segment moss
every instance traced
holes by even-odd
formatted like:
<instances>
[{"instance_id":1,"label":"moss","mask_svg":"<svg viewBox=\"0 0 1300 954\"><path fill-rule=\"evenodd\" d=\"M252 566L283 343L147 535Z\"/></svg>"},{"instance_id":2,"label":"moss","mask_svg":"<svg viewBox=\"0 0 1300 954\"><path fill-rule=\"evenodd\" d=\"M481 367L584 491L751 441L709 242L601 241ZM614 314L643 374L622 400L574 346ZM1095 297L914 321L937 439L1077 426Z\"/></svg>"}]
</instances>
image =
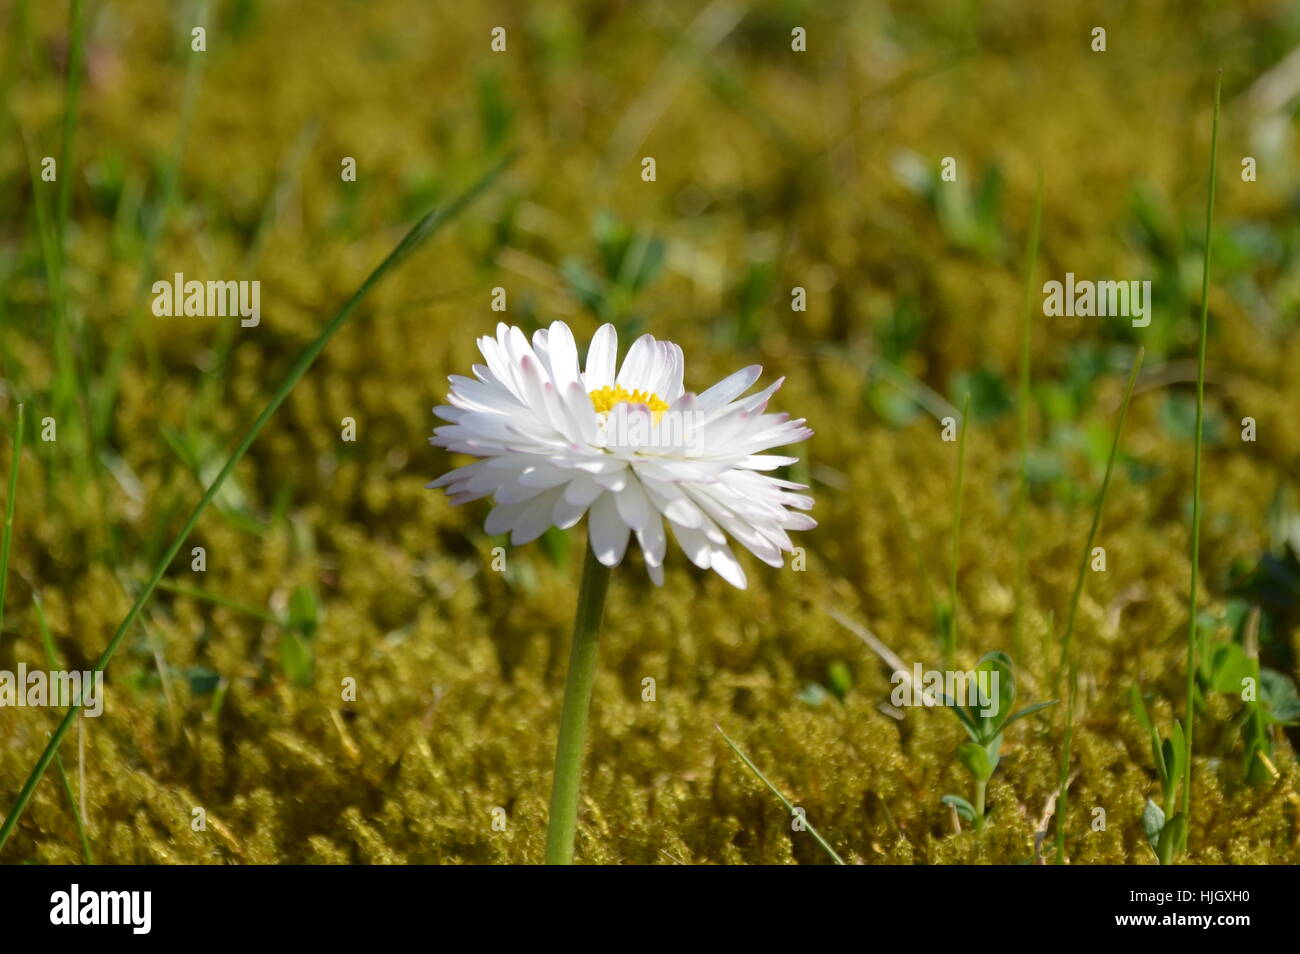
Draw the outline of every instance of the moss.
<instances>
[{"instance_id":1,"label":"moss","mask_svg":"<svg viewBox=\"0 0 1300 954\"><path fill-rule=\"evenodd\" d=\"M904 660L938 664L924 573L945 577L954 457L928 416L891 426L868 400L880 322L909 298L921 304L921 335L899 363L909 377L950 398L953 375L979 365L1013 381L1018 353L1019 257L1038 162L1048 171L1042 273L1142 275L1161 266L1132 240L1134 191L1151 188L1170 217L1175 259L1195 258L1208 131L1205 62L1224 62L1234 94L1269 62L1276 10L1266 3L1125 12L1125 54L1087 60L1084 20L1066 5L985 4L970 55L956 58L943 5L792 5L823 53L792 67L782 41L786 6L769 9L695 71L634 152L657 156L660 181L651 189L608 157L621 120L654 100L657 68L678 30L666 13L609 12L595 3L527 12L490 3L470 16L397 2L325 7L308 21L266 6L239 38L213 45L181 177L183 195L158 252L158 270L260 278L265 319L257 330L235 331L228 364L213 361L220 332L204 320L154 320L134 294L137 259L85 186L114 155L152 197L151 165L170 150L184 59L172 49L171 24L140 1L96 22L81 124L68 283L99 357L141 312L107 446L136 480L80 486L66 446L31 443L23 464L1 666L42 665L31 592L40 591L62 657L85 668L106 644L136 586L199 494L199 478L170 451L164 433L199 434L226 448L294 354L388 247L422 180L445 192L484 162L471 77L495 69L514 111L512 138L529 147L513 179L480 212L393 277L331 345L236 471L238 490L205 517L192 542L209 553L205 575L179 558L169 577L278 613L300 583L322 594L313 687L294 688L279 669L279 626L187 596L159 592L147 615L175 697L171 711L146 634L137 628L109 671L106 715L86 723L86 819L98 860L107 863L493 863L539 861L582 532L559 559L537 544L509 552L510 574L492 573L480 506L458 509L422 485L452 463L424 444L447 374L467 369L496 284L509 287L513 319L567 317L583 337L597 324L565 286L559 264L591 253L590 220L602 208L668 240L668 269L635 303L657 335L683 343L693 388L755 360L788 380L776 404L808 418L818 435L805 447L821 526L804 537L806 572L749 566L750 589L741 594L670 555L665 588L650 587L635 556L614 577L594 694L577 857L591 863L823 863L826 859L713 731L720 723L852 863L1008 863L1026 859L1056 783L1061 714L1053 710L1010 729L990 790L987 834L955 833L939 797L969 784L953 757L961 727L941 710L888 715L889 672L828 610L861 619ZM1196 329L1191 311L1162 314L1171 342L1154 365L1168 372L1135 398L1123 447L1150 475L1118 474L1101 529L1110 567L1087 578L1076 633L1082 683L1067 826L1073 863L1155 863L1141 830L1142 805L1159 787L1126 693L1139 685L1162 726L1181 713L1191 450L1159 417ZM1201 589L1211 610L1223 609L1231 566L1266 549L1268 504L1300 458L1300 354L1292 260L1261 255L1213 282L1210 405L1228 439L1207 451ZM1034 439L1063 462L1058 485L1036 485L1030 504L1026 644L1017 661L1024 701L1049 698L1056 658L1051 622L1063 620L1099 470L1082 449L1091 430L1109 433L1123 380L1102 373L1064 424L1035 413ZM1296 863L1300 819L1294 751L1279 735L1273 784L1241 785L1235 704L1213 696L1198 728L1192 862ZM1011 641L1015 422L978 420L970 431L959 586L962 666ZM890 163L904 146L927 158L958 155L963 183L997 165L1004 182L999 254L958 249L931 207L900 184ZM52 374L38 268L8 276L4 419L24 392L39 419ZM60 788L48 777L5 850L5 861L76 862L79 843ZM1243 189L1225 172L1219 221L1295 243L1284 172ZM0 717L0 796L18 791L58 713L14 708ZM1113 328L1034 320L1035 378L1059 384L1080 345L1122 345ZM13 90L19 120L52 143L60 108L57 73L45 65ZM317 136L256 258L245 263L250 236L296 139L315 117ZM727 337L742 275L756 261L774 269L754 343ZM846 698L811 707L798 694L839 660L854 676ZM487 29L508 23L514 55L485 63ZM51 42L64 24L38 4L32 29ZM340 155L358 156L358 183L336 182ZM1257 417L1261 441L1237 442L1235 420ZM809 286L809 312L789 312L787 288ZM753 103L728 100L718 75L740 81ZM1246 119L1228 113L1227 137L1245 142ZM358 443L338 440L343 416L358 420ZM919 554L888 498L898 495ZM201 674L220 677L220 706ZM9 223L5 241L35 241Z\"/></svg>"}]
</instances>

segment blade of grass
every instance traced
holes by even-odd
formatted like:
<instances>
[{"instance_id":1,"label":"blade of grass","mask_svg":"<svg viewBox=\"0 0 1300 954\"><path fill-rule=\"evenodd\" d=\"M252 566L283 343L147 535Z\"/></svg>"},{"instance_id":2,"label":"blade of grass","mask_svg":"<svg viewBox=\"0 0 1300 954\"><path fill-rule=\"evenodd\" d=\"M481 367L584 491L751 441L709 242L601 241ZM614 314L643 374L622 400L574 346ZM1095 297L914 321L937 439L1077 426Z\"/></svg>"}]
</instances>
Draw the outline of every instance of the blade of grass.
<instances>
[{"instance_id":1,"label":"blade of grass","mask_svg":"<svg viewBox=\"0 0 1300 954\"><path fill-rule=\"evenodd\" d=\"M8 568L24 432L24 405L18 403L12 455L11 459L3 534L0 544L0 633L3 629L4 609L7 591ZM60 758L56 763L61 782L73 814L87 864L93 864L93 857L67 773ZM47 623L38 595L32 593L48 665L51 671L60 669Z\"/></svg>"},{"instance_id":2,"label":"blade of grass","mask_svg":"<svg viewBox=\"0 0 1300 954\"><path fill-rule=\"evenodd\" d=\"M11 456L3 534L0 544L0 633L3 633L3 624L11 541L24 429L24 405L20 402L17 406L17 418Z\"/></svg>"},{"instance_id":3,"label":"blade of grass","mask_svg":"<svg viewBox=\"0 0 1300 954\"><path fill-rule=\"evenodd\" d=\"M953 669L957 647L957 616L958 612L957 599L957 578L964 469L967 426L969 421L971 397L969 391L965 396L963 402L958 443L958 457L953 518L951 548L949 600L949 614L947 640L944 650L946 669Z\"/></svg>"},{"instance_id":4,"label":"blade of grass","mask_svg":"<svg viewBox=\"0 0 1300 954\"><path fill-rule=\"evenodd\" d=\"M146 224L137 284L136 297L142 299L152 280L158 246L178 190L180 164L184 155L202 81L207 55L190 56L187 66L176 137L170 154L161 174L160 196ZM97 396L98 401L93 410L93 429L101 443L106 443L114 407L131 345L134 341L141 308L131 308L125 331L119 335L106 361ZM194 19L197 24L206 26L208 22L209 0L200 0ZM151 349L148 354L152 366L155 357Z\"/></svg>"},{"instance_id":5,"label":"blade of grass","mask_svg":"<svg viewBox=\"0 0 1300 954\"><path fill-rule=\"evenodd\" d=\"M55 240L58 257L58 275L61 283L67 272L67 229L74 179L74 155L79 116L80 90L83 82L86 23L83 0L71 0L68 29L68 59L66 67L63 124L59 165L59 185L55 215ZM70 342L80 341L80 346L70 345L71 373L76 383L81 421L91 420L91 369L95 366L90 336L83 320L69 308L66 287L59 291L60 323ZM99 444L92 427L79 423L78 428L84 440L87 462L82 466L86 474L91 472L92 462L99 459ZM101 521L108 508L106 491L101 481L96 480L98 511Z\"/></svg>"},{"instance_id":6,"label":"blade of grass","mask_svg":"<svg viewBox=\"0 0 1300 954\"><path fill-rule=\"evenodd\" d=\"M1014 621L1012 637L1012 655L1019 661L1023 647L1023 627L1024 587L1027 563L1027 532L1025 516L1027 493L1029 427L1031 306L1041 225L1044 183L1041 166L1038 173L1036 194L1027 255L1024 302L1022 314L1018 412L1018 433L1020 449L1020 462L1015 503L1016 518L1017 552L1014 591Z\"/></svg>"},{"instance_id":7,"label":"blade of grass","mask_svg":"<svg viewBox=\"0 0 1300 954\"><path fill-rule=\"evenodd\" d=\"M285 621L271 613L266 611L199 588L162 580L158 585L160 589L232 609L278 625L285 625Z\"/></svg>"},{"instance_id":8,"label":"blade of grass","mask_svg":"<svg viewBox=\"0 0 1300 954\"><path fill-rule=\"evenodd\" d=\"M62 416L70 409L75 385L71 340L66 324L66 311L57 225L52 220L57 213L49 209L48 186L42 181L38 172L39 156L26 130L20 129L29 168L43 264L48 290L51 317L54 370L51 394L57 414Z\"/></svg>"},{"instance_id":9,"label":"blade of grass","mask_svg":"<svg viewBox=\"0 0 1300 954\"><path fill-rule=\"evenodd\" d=\"M296 358L263 410L249 427L172 542L94 666L95 673L104 671L183 544L249 447L331 339L370 292L390 270L405 259L434 232L457 215L484 192L513 159L512 155L504 158L459 196L443 207L432 210L418 221L389 255L377 266L353 295L327 323L318 336ZM4 846L81 707L79 698L63 718L24 784L0 829L0 849Z\"/></svg>"},{"instance_id":10,"label":"blade of grass","mask_svg":"<svg viewBox=\"0 0 1300 954\"><path fill-rule=\"evenodd\" d=\"M1201 508L1201 485L1204 426L1204 393L1208 324L1208 292L1217 164L1217 144L1221 98L1222 72L1220 68L1216 80L1211 145L1202 284L1202 301L1198 355L1195 444L1194 454L1189 609L1189 623L1187 640L1186 681L1185 749L1182 812L1187 822L1183 832L1190 832L1195 675L1198 667L1197 636L1197 613Z\"/></svg>"},{"instance_id":11,"label":"blade of grass","mask_svg":"<svg viewBox=\"0 0 1300 954\"><path fill-rule=\"evenodd\" d=\"M715 724L715 728L722 736L731 749L744 763L778 798L793 815L795 810L794 806L778 788L770 781L766 777L750 758L741 750L719 726ZM846 864L840 856L820 834L811 823L805 817L804 823L817 842L827 853L836 864L841 865Z\"/></svg>"},{"instance_id":12,"label":"blade of grass","mask_svg":"<svg viewBox=\"0 0 1300 954\"><path fill-rule=\"evenodd\" d=\"M60 753L56 753L55 764L61 785L73 816L86 864L94 865L94 858L87 832L84 825L84 759L80 760L80 783L82 790L82 807L80 808ZM48 667L52 671L62 670L39 595L33 591L33 603L37 618Z\"/></svg>"},{"instance_id":13,"label":"blade of grass","mask_svg":"<svg viewBox=\"0 0 1300 954\"><path fill-rule=\"evenodd\" d=\"M1069 665L1069 681L1056 813L1055 864L1064 864L1064 829L1067 800L1067 790L1074 715L1077 695L1077 664L1071 651L1078 606L1090 558L1098 529L1135 383L1143 360L1144 350L1139 347L1132 367L1109 455L1102 484L1094 510L1088 536L1081 557L1069 608L1053 694L1059 696L1059 682L1062 670Z\"/></svg>"},{"instance_id":14,"label":"blade of grass","mask_svg":"<svg viewBox=\"0 0 1300 954\"><path fill-rule=\"evenodd\" d=\"M59 164L60 180L59 198L57 212L57 228L62 252L71 198L72 168L72 159L77 127L79 97L83 71L82 67L84 47L85 21L83 0L71 0L68 34L69 38L69 52L65 84L65 105L63 121L63 134Z\"/></svg>"}]
</instances>

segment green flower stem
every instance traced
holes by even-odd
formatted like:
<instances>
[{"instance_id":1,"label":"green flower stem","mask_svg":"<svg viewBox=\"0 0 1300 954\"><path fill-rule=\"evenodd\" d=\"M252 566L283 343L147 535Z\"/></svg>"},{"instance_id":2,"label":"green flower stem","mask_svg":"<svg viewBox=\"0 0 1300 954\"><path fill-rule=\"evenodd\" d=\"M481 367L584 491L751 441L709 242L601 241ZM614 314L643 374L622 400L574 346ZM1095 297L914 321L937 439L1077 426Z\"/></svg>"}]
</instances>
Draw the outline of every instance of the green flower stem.
<instances>
[{"instance_id":1,"label":"green flower stem","mask_svg":"<svg viewBox=\"0 0 1300 954\"><path fill-rule=\"evenodd\" d=\"M597 560L592 548L588 545L578 602L556 754L547 840L546 859L547 864L573 864L576 822L589 703L595 674L599 631L611 570Z\"/></svg>"},{"instance_id":2,"label":"green flower stem","mask_svg":"<svg viewBox=\"0 0 1300 954\"><path fill-rule=\"evenodd\" d=\"M975 782L975 796L974 809L975 817L974 822L976 834L982 833L985 822L985 808L987 780L977 780Z\"/></svg>"}]
</instances>

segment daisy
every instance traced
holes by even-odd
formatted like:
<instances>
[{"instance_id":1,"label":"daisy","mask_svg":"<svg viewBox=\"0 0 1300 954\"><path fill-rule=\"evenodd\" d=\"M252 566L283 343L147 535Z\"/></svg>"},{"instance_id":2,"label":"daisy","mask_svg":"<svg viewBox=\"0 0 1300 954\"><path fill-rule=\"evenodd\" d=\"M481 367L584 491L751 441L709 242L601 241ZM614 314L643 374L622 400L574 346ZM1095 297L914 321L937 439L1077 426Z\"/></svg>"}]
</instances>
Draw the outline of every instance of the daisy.
<instances>
[{"instance_id":1,"label":"daisy","mask_svg":"<svg viewBox=\"0 0 1300 954\"><path fill-rule=\"evenodd\" d=\"M817 523L804 512L813 506L802 485L766 474L798 459L763 452L811 437L804 420L765 411L784 378L745 398L762 371L758 364L743 368L698 395L684 390L682 348L645 334L634 342L619 366L617 333L610 323L598 328L581 369L573 332L559 320L529 341L521 329L503 323L477 343L486 363L473 366L474 378L452 375L448 405L433 409L448 424L435 428L431 444L480 459L450 472L428 486L444 487L455 505L491 496L495 505L484 523L487 534L509 533L513 546L533 541L552 525L566 530L588 515L590 548L606 568L620 564L634 534L652 581L661 586L668 530L694 565L713 570L734 586L744 589L747 579L728 542L731 537L771 567L783 566L782 552L794 549L788 531L812 529Z\"/></svg>"}]
</instances>

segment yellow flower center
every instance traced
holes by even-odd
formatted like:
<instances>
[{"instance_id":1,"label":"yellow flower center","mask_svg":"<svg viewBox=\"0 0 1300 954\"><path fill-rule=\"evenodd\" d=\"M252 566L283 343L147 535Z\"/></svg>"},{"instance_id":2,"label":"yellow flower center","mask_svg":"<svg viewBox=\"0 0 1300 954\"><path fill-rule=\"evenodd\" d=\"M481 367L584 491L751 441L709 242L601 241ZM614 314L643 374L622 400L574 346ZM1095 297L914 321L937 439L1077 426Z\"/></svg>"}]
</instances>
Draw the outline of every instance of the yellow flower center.
<instances>
[{"instance_id":1,"label":"yellow flower center","mask_svg":"<svg viewBox=\"0 0 1300 954\"><path fill-rule=\"evenodd\" d=\"M620 385L605 386L590 392L589 396L596 413L607 413L616 405L623 402L646 405L652 412L656 421L661 413L669 409L669 405L655 393L639 390L630 392Z\"/></svg>"}]
</instances>

